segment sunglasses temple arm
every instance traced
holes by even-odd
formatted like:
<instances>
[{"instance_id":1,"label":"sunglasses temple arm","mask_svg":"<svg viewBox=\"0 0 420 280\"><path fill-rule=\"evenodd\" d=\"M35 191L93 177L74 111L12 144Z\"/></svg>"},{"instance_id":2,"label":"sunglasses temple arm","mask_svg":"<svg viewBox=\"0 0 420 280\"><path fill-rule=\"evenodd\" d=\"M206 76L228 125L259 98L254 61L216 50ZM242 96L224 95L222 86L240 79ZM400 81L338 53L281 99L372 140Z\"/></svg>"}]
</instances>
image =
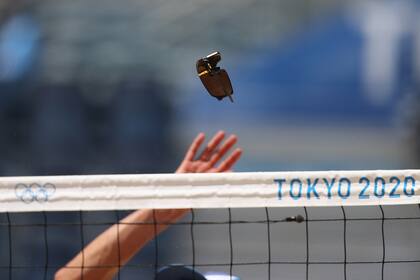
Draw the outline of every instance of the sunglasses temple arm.
<instances>
[{"instance_id":1,"label":"sunglasses temple arm","mask_svg":"<svg viewBox=\"0 0 420 280\"><path fill-rule=\"evenodd\" d=\"M234 101L231 95L229 94L227 94L227 95L232 103L234 103Z\"/></svg>"}]
</instances>

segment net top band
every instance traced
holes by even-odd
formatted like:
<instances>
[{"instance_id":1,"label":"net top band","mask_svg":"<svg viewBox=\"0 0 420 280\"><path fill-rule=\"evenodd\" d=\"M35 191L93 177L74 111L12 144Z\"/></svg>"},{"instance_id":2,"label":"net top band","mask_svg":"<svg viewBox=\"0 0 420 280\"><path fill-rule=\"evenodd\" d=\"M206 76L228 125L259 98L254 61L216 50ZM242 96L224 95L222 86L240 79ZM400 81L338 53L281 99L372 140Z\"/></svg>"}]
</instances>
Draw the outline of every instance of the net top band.
<instances>
[{"instance_id":1,"label":"net top band","mask_svg":"<svg viewBox=\"0 0 420 280\"><path fill-rule=\"evenodd\" d=\"M145 208L163 209L176 208L223 208L264 207L333 206L420 204L420 170L365 170L363 171L327 171L305 172L262 172L203 174L155 174L133 175L88 175L66 176L14 177L0 177L0 212L55 211L98 210L127 210Z\"/></svg>"}]
</instances>

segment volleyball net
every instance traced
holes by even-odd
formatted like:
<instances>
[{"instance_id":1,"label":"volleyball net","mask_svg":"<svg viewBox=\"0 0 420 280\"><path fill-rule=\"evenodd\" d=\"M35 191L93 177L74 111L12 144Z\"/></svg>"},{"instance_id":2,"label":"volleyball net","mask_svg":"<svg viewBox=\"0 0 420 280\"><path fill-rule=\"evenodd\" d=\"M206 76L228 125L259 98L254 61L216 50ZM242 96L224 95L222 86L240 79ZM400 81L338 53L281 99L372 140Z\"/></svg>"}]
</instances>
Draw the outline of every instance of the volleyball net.
<instances>
[{"instance_id":1,"label":"volleyball net","mask_svg":"<svg viewBox=\"0 0 420 280\"><path fill-rule=\"evenodd\" d=\"M117 268L115 279L153 279L162 268L173 265L184 265L203 274L214 272L245 279L418 279L420 272L420 170L390 170L384 171L274 172L203 174L105 175L26 177L6 177L0 179L0 279L51 279L59 268L69 266L68 262L81 252L82 261L68 268L82 271L79 278L83 280L83 270L93 268L89 256L83 249L102 232L114 225L118 231L126 226L139 227L151 226L157 236L138 252L128 263L121 264L121 252L126 244L118 244L115 248L118 258L112 262L98 265L98 269ZM136 209L188 209L182 219L171 221L160 221L153 210L153 219L125 222L124 218ZM157 235L160 225L168 226L167 230Z\"/></svg>"}]
</instances>

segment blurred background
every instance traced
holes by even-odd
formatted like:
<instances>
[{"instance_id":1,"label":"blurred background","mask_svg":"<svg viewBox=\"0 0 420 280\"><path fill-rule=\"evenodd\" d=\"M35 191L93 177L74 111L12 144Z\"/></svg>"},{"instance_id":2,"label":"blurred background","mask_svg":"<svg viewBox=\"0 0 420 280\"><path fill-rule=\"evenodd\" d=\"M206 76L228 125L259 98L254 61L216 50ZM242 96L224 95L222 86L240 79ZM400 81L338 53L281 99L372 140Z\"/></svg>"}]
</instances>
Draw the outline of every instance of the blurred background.
<instances>
[{"instance_id":1,"label":"blurred background","mask_svg":"<svg viewBox=\"0 0 420 280\"><path fill-rule=\"evenodd\" d=\"M237 134L245 153L236 171L415 168L420 166L420 112L420 0L229 0L178 0L174 1L150 0L1 0L0 8L0 176L117 173L154 173L173 172L194 136L201 131L209 136L220 129ZM227 100L219 101L209 96L196 75L195 61L217 49L222 55L221 66L229 72L234 89L234 104Z\"/></svg>"}]
</instances>

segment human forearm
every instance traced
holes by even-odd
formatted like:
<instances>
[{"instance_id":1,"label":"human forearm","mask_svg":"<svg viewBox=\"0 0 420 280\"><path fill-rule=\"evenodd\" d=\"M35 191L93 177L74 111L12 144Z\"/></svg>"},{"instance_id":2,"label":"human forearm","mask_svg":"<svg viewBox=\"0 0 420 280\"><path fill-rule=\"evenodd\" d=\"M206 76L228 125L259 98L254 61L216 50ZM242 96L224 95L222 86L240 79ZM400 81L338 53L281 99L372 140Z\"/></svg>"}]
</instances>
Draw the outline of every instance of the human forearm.
<instances>
[{"instance_id":1,"label":"human forearm","mask_svg":"<svg viewBox=\"0 0 420 280\"><path fill-rule=\"evenodd\" d=\"M189 210L181 209L159 210L144 209L136 211L126 217L117 224L111 227L100 235L94 240L80 253L64 267L56 273L55 279L80 279L82 274L84 280L97 279L111 279L117 272L119 268L124 265L140 250L151 240L171 223L175 222L185 214Z\"/></svg>"}]
</instances>

